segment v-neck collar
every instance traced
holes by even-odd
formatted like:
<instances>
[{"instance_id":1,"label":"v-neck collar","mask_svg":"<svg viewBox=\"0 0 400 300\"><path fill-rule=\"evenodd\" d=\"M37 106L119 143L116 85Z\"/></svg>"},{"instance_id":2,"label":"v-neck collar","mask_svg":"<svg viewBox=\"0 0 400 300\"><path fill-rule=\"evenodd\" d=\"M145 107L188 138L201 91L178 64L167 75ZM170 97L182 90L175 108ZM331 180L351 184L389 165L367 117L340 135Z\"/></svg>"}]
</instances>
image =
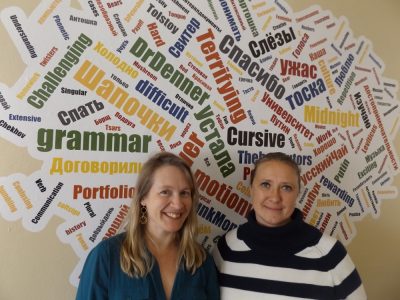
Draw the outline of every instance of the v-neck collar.
<instances>
[{"instance_id":1,"label":"v-neck collar","mask_svg":"<svg viewBox=\"0 0 400 300\"><path fill-rule=\"evenodd\" d=\"M153 266L150 273L151 281L154 286L154 288L156 295L156 299L167 299L166 296L164 288L162 283L162 279L160 270L159 265L157 261L153 255L152 259L154 260L153 262ZM179 265L174 280L171 292L170 299L172 300L176 298L175 293L180 289L178 285L181 281L182 271L182 265ZM150 285L148 288L150 289Z\"/></svg>"}]
</instances>

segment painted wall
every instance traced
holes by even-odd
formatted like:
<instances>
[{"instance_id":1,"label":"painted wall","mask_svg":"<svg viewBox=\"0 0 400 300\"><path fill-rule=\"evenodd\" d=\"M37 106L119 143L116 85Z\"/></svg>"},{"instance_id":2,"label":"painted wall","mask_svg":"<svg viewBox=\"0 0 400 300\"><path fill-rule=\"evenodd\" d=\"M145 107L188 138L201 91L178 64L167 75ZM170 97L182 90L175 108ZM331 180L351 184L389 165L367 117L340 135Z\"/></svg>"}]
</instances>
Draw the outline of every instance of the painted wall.
<instances>
[{"instance_id":1,"label":"painted wall","mask_svg":"<svg viewBox=\"0 0 400 300\"><path fill-rule=\"evenodd\" d=\"M367 216L357 227L357 235L347 248L356 264L363 279L369 299L388 299L395 300L400 296L400 289L396 279L400 274L400 258L398 254L400 249L400 238L398 232L400 225L399 218L400 208L398 196L394 201L383 202L381 218L375 219ZM293 8L301 9L317 3L322 7L333 11L336 16L343 15L348 18L355 35L363 35L369 38L373 43L375 51L386 63L385 75L400 81L400 60L396 53L400 43L399 39L395 39L396 29L399 24L397 13L400 8L400 2L392 0L378 2L370 1L306 1L293 1L289 1ZM400 148L400 139L398 136L395 145L398 152ZM400 187L400 177L396 176L395 186Z\"/></svg>"},{"instance_id":2,"label":"painted wall","mask_svg":"<svg viewBox=\"0 0 400 300\"><path fill-rule=\"evenodd\" d=\"M53 217L42 231L32 233L23 228L21 221L7 221L0 216L0 235L1 239L0 254L0 299L74 299L75 289L69 282L69 278L80 259L69 245L61 243L55 232L63 220L58 217ZM397 283L400 273L400 238L396 230L400 225L398 217L400 210L398 199L384 200L380 207L380 217L374 218L369 215L355 225L357 233L347 247L363 279L370 299L397 299L400 294L400 288ZM346 16L349 21L349 26L353 31L354 36L364 36L372 42L374 51L386 64L385 77L400 81L400 60L396 54L400 44L396 36L400 23L397 15L400 5L397 1L364 1L341 1L286 1L296 12L315 4L320 5L322 9L330 10L335 17ZM16 173L28 176L42 167L42 161L32 158L25 149L0 138L0 178ZM0 37L2 52L0 59L0 81L10 86L18 79L25 66L19 57L4 28L0 26ZM21 6L28 15L40 1L13 1L3 0L0 4L0 10L13 5ZM397 137L394 143L397 153L400 153L400 141ZM399 187L400 179L398 175L392 184Z\"/></svg>"}]
</instances>

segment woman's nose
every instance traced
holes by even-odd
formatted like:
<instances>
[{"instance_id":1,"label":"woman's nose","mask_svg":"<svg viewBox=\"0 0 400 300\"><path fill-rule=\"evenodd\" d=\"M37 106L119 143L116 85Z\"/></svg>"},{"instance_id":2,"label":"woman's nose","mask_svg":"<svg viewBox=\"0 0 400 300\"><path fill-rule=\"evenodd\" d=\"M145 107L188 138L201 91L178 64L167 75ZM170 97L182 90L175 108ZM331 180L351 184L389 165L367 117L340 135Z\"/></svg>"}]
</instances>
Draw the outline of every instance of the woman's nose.
<instances>
[{"instance_id":1,"label":"woman's nose","mask_svg":"<svg viewBox=\"0 0 400 300\"><path fill-rule=\"evenodd\" d=\"M181 208L183 205L183 196L178 193L174 193L171 198L171 201L175 208Z\"/></svg>"},{"instance_id":2,"label":"woman's nose","mask_svg":"<svg viewBox=\"0 0 400 300\"><path fill-rule=\"evenodd\" d=\"M281 197L279 189L275 189L275 188L270 190L270 199L274 202L279 202L281 201Z\"/></svg>"}]
</instances>

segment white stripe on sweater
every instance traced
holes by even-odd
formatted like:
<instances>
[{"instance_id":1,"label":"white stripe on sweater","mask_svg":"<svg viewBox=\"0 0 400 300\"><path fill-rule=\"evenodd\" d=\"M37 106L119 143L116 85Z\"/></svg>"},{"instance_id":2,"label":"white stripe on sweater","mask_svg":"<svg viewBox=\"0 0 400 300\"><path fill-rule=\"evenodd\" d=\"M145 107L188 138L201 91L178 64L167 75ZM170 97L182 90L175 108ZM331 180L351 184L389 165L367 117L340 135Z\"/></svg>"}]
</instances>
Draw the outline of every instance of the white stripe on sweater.
<instances>
[{"instance_id":1,"label":"white stripe on sweater","mask_svg":"<svg viewBox=\"0 0 400 300\"><path fill-rule=\"evenodd\" d=\"M301 270L289 268L266 266L249 263L240 263L225 261L222 258L217 248L216 248L213 254L215 262L219 272L236 276L240 276L250 278L254 278L279 281L296 283L313 284L323 286L333 286L333 282L331 274L328 272L323 272L312 270Z\"/></svg>"},{"instance_id":2,"label":"white stripe on sweater","mask_svg":"<svg viewBox=\"0 0 400 300\"><path fill-rule=\"evenodd\" d=\"M337 264L334 269L326 271L308 270L302 270L285 267L264 266L259 264L230 262L224 262L217 248L214 248L214 260L220 272L231 275L262 279L296 283L320 285L321 286L332 286L339 285L354 269L354 265L348 254L344 259ZM299 256L314 259L320 258L324 256L329 252L336 240L324 235L315 247L309 247L301 252ZM235 251L248 251L248 246L242 241L237 239L236 233L227 235L227 243L230 248Z\"/></svg>"},{"instance_id":3,"label":"white stripe on sweater","mask_svg":"<svg viewBox=\"0 0 400 300\"><path fill-rule=\"evenodd\" d=\"M300 299L297 297L293 297L281 295L273 294L262 293L244 290L237 289L226 287L221 287L220 292L221 290L221 299L234 300L272 300L270 299L279 300L289 300ZM310 299L308 298L300 298L303 299Z\"/></svg>"}]
</instances>

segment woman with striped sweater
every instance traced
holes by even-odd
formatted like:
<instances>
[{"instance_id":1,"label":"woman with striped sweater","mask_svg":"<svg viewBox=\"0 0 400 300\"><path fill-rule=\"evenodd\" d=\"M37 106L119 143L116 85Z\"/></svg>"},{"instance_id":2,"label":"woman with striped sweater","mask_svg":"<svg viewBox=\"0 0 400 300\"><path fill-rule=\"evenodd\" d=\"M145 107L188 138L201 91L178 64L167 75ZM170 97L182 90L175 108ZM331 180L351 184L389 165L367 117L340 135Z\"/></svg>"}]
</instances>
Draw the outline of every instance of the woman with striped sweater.
<instances>
[{"instance_id":1,"label":"woman with striped sweater","mask_svg":"<svg viewBox=\"0 0 400 300\"><path fill-rule=\"evenodd\" d=\"M221 294L221 299L252 299L367 299L366 294L359 275L351 259L342 244L334 238L320 233L320 231L304 222L301 211L295 207L300 188L300 171L298 166L288 155L278 152L268 154L263 158L256 162L254 171L251 177L251 193L254 210L250 212L247 222L223 236L214 250L214 258L218 269Z\"/></svg>"}]
</instances>

